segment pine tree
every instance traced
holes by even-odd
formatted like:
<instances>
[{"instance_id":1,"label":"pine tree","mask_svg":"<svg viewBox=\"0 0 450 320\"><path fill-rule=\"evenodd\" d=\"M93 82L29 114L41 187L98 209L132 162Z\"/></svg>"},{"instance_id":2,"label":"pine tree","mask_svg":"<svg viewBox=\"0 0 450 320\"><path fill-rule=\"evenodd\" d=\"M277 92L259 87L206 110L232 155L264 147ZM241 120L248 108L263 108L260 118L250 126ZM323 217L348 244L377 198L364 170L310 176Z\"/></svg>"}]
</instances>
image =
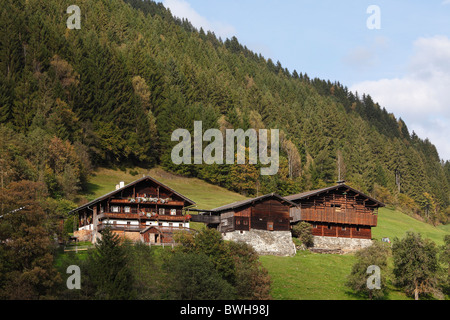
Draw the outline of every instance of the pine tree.
<instances>
[{"instance_id":1,"label":"pine tree","mask_svg":"<svg viewBox=\"0 0 450 320\"><path fill-rule=\"evenodd\" d=\"M109 228L105 228L101 234L101 239L97 239L96 249L89 252L88 259L88 273L89 281L95 286L95 298L105 300L122 300L133 299L133 281L132 274L128 265L128 258L127 253L118 235L112 232Z\"/></svg>"}]
</instances>

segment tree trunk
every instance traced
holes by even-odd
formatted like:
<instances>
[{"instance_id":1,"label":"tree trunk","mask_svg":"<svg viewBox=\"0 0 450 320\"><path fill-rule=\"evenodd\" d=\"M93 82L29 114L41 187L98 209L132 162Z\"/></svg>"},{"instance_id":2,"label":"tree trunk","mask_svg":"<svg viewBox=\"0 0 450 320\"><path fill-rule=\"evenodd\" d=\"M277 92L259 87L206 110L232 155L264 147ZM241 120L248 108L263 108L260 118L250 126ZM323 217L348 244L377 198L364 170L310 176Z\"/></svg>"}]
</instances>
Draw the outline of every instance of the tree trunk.
<instances>
[{"instance_id":1,"label":"tree trunk","mask_svg":"<svg viewBox=\"0 0 450 320\"><path fill-rule=\"evenodd\" d=\"M415 300L419 300L419 291L417 283L415 285L414 296Z\"/></svg>"}]
</instances>

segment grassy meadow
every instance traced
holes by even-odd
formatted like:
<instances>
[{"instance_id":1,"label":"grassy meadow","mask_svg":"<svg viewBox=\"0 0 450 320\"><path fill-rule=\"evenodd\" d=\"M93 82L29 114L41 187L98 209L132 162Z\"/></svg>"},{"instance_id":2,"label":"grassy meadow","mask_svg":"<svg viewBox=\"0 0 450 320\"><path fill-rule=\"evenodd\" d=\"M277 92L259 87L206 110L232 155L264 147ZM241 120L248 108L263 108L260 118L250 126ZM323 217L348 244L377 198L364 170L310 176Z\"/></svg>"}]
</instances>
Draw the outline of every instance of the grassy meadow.
<instances>
[{"instance_id":1,"label":"grassy meadow","mask_svg":"<svg viewBox=\"0 0 450 320\"><path fill-rule=\"evenodd\" d=\"M273 282L271 295L276 300L345 300L362 299L354 294L345 286L346 279L355 261L354 255L350 254L345 255L323 254L312 253L308 251L300 251L293 257L261 256L260 259L264 267L268 270ZM212 185L196 178L182 177L168 173L159 168L147 170L139 168L129 169L125 171L101 168L91 178L88 192L84 195L88 200L92 200L115 189L115 185L122 181L126 184L138 179L145 175L149 175L184 195L197 203L197 207L201 209L209 209L244 199L245 197L217 186ZM380 208L378 215L378 226L372 229L373 238L379 240L384 237L388 237L392 241L395 237L402 238L408 230L422 233L424 238L429 238L438 244L442 246L444 236L450 233L450 225L435 227L415 219L396 210L388 208ZM410 299L390 285L389 300ZM196 229L204 227L199 223L191 223L191 227Z\"/></svg>"},{"instance_id":2,"label":"grassy meadow","mask_svg":"<svg viewBox=\"0 0 450 320\"><path fill-rule=\"evenodd\" d=\"M89 184L89 190L84 196L90 201L107 193L115 190L115 186L121 181L125 181L125 185L134 181L144 176L150 176L196 202L198 208L203 209L210 209L245 199L245 197L241 195L217 186L212 185L202 180L195 178L190 178L178 176L167 172L159 168L155 168L148 170L140 168L128 169L125 171L102 168L97 170L91 178Z\"/></svg>"}]
</instances>

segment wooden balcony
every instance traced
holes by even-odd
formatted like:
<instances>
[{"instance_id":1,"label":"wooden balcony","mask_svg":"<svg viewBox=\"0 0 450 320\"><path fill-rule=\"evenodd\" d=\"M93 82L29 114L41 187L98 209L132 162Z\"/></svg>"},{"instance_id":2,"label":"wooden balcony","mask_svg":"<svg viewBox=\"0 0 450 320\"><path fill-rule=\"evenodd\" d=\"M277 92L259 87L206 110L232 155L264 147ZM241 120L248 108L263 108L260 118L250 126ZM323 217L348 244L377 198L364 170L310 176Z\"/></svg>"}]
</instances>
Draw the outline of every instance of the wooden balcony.
<instances>
[{"instance_id":1,"label":"wooden balcony","mask_svg":"<svg viewBox=\"0 0 450 320\"><path fill-rule=\"evenodd\" d=\"M169 221L182 222L187 221L190 219L188 216L176 215L165 215L147 216L146 214L130 213L102 213L97 216L99 221L106 219L116 219L131 220L154 221Z\"/></svg>"},{"instance_id":2,"label":"wooden balcony","mask_svg":"<svg viewBox=\"0 0 450 320\"><path fill-rule=\"evenodd\" d=\"M219 224L220 222L220 217L217 215L192 215L191 221L194 222L199 222L209 224Z\"/></svg>"},{"instance_id":3,"label":"wooden balcony","mask_svg":"<svg viewBox=\"0 0 450 320\"><path fill-rule=\"evenodd\" d=\"M143 200L146 198L137 198L132 200L128 199L111 199L110 202L112 204L148 204L161 205L180 206L184 206L184 202L180 201L164 201L161 199L156 200L158 201L153 201Z\"/></svg>"},{"instance_id":4,"label":"wooden balcony","mask_svg":"<svg viewBox=\"0 0 450 320\"><path fill-rule=\"evenodd\" d=\"M369 213L361 213L354 210L347 210L340 212L336 211L335 208L324 208L318 209L302 208L301 213L301 220L313 222L324 222L344 224L353 225L362 225L374 227L377 225L377 215Z\"/></svg>"},{"instance_id":5,"label":"wooden balcony","mask_svg":"<svg viewBox=\"0 0 450 320\"><path fill-rule=\"evenodd\" d=\"M144 230L149 229L150 226L138 225L115 224L112 223L101 223L97 225L97 231L101 231L108 227L112 230L117 231L139 232ZM155 226L155 230L156 229L163 233L171 233L183 231L190 232L196 231L195 230L188 228L183 227L165 226Z\"/></svg>"},{"instance_id":6,"label":"wooden balcony","mask_svg":"<svg viewBox=\"0 0 450 320\"><path fill-rule=\"evenodd\" d=\"M97 226L97 230L100 231L101 231L108 227L112 230L119 231L132 231L137 232L141 231L146 228L145 227L137 225L114 224L111 223L102 223L98 225Z\"/></svg>"}]
</instances>

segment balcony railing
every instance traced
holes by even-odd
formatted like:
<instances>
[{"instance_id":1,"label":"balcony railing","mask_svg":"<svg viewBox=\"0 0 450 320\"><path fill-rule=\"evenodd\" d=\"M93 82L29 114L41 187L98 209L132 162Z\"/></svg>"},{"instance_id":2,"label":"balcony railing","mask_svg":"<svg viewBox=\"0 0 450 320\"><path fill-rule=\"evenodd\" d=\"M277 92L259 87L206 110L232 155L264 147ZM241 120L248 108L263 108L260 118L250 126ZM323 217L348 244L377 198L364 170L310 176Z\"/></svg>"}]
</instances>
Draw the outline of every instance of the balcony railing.
<instances>
[{"instance_id":1,"label":"balcony railing","mask_svg":"<svg viewBox=\"0 0 450 320\"><path fill-rule=\"evenodd\" d=\"M140 198L120 199L111 199L110 203L115 204L150 204L165 205L180 206L184 206L184 202L164 199L149 198L145 198Z\"/></svg>"},{"instance_id":2,"label":"balcony railing","mask_svg":"<svg viewBox=\"0 0 450 320\"><path fill-rule=\"evenodd\" d=\"M216 215L193 215L191 221L194 222L198 222L210 224L216 224L220 223L220 217Z\"/></svg>"},{"instance_id":3,"label":"balcony railing","mask_svg":"<svg viewBox=\"0 0 450 320\"><path fill-rule=\"evenodd\" d=\"M145 227L137 225L114 224L112 224L114 223L102 223L98 225L97 226L97 230L100 231L101 231L108 227L112 230L121 231L135 231L137 232L142 230L146 228Z\"/></svg>"},{"instance_id":4,"label":"balcony railing","mask_svg":"<svg viewBox=\"0 0 450 320\"><path fill-rule=\"evenodd\" d=\"M108 227L112 230L119 231L128 231L132 232L133 231L138 232L142 231L151 226L135 225L116 224L110 223L101 223L97 225L97 231L101 231ZM192 232L194 230L187 228L183 227L167 226L155 226L157 229L164 233L171 233L184 231L188 232Z\"/></svg>"},{"instance_id":5,"label":"balcony railing","mask_svg":"<svg viewBox=\"0 0 450 320\"><path fill-rule=\"evenodd\" d=\"M302 208L301 213L301 220L315 222L324 222L344 224L363 225L375 227L377 224L377 215L369 213L365 213L357 212L354 210L347 210L340 212L336 211L335 208L312 209L308 208Z\"/></svg>"},{"instance_id":6,"label":"balcony railing","mask_svg":"<svg viewBox=\"0 0 450 320\"><path fill-rule=\"evenodd\" d=\"M106 219L116 219L139 220L144 220L155 221L159 220L166 221L174 221L181 222L190 220L190 217L186 216L178 215L153 215L147 216L146 214L132 213L115 213L110 212L106 213L102 213L97 216L99 221Z\"/></svg>"}]
</instances>

